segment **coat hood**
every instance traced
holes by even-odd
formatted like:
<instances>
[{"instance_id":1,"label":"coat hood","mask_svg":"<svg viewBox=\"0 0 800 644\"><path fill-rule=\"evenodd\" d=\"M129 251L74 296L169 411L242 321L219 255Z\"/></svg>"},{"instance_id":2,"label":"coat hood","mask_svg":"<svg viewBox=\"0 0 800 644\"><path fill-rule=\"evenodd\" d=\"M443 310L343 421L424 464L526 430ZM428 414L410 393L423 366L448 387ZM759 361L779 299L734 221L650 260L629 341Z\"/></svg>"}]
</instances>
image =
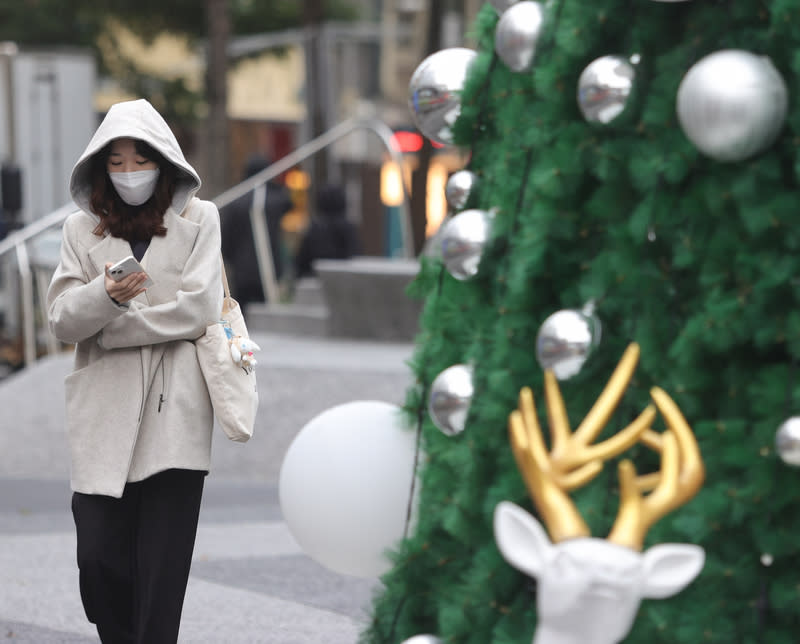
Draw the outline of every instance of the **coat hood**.
<instances>
[{"instance_id":1,"label":"coat hood","mask_svg":"<svg viewBox=\"0 0 800 644\"><path fill-rule=\"evenodd\" d=\"M179 169L177 185L173 197L172 208L177 213L181 213L191 198L200 188L201 180L194 168L187 162L173 133L164 119L146 99L139 99L114 104L109 110L81 156L73 168L70 180L70 193L76 204L86 212L90 212L90 158L114 139L126 137L143 140L157 150L170 162Z\"/></svg>"}]
</instances>

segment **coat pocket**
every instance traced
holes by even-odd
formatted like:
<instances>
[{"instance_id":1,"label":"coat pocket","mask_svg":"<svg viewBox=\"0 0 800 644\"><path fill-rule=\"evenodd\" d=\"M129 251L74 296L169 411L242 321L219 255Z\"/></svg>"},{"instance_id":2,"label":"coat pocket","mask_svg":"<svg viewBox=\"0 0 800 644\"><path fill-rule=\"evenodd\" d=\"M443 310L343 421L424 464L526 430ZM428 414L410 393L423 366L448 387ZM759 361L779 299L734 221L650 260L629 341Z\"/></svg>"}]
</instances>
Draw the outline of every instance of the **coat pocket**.
<instances>
[{"instance_id":1,"label":"coat pocket","mask_svg":"<svg viewBox=\"0 0 800 644\"><path fill-rule=\"evenodd\" d=\"M66 405L66 427L70 454L73 490L119 496L127 476L129 464L138 429L138 419L141 402L141 387L140 362L136 371L132 371L133 360L126 360L129 356L104 357L68 375L64 381Z\"/></svg>"}]
</instances>

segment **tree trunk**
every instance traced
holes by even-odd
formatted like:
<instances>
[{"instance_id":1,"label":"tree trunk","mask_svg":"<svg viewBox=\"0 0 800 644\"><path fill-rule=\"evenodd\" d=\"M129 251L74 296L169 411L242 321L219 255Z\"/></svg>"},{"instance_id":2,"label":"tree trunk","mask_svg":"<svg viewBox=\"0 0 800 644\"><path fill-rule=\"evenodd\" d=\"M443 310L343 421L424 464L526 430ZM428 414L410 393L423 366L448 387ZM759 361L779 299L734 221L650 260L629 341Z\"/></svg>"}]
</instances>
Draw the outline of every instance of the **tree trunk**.
<instances>
[{"instance_id":1,"label":"tree trunk","mask_svg":"<svg viewBox=\"0 0 800 644\"><path fill-rule=\"evenodd\" d=\"M307 116L310 127L309 138L312 139L324 133L325 129L325 99L322 89L322 72L320 68L321 54L321 31L324 13L324 0L303 0L304 12L304 24L307 34L305 51L306 57L306 96ZM312 157L310 169L312 193L328 181L327 162L328 150L322 150Z\"/></svg>"},{"instance_id":2,"label":"tree trunk","mask_svg":"<svg viewBox=\"0 0 800 644\"><path fill-rule=\"evenodd\" d=\"M205 168L203 179L206 188L205 193L210 199L224 190L229 184L229 149L227 111L227 45L230 32L230 24L228 0L205 0L205 6L208 30L208 42L207 65L205 81L208 106L208 112L205 135L203 141Z\"/></svg>"}]
</instances>

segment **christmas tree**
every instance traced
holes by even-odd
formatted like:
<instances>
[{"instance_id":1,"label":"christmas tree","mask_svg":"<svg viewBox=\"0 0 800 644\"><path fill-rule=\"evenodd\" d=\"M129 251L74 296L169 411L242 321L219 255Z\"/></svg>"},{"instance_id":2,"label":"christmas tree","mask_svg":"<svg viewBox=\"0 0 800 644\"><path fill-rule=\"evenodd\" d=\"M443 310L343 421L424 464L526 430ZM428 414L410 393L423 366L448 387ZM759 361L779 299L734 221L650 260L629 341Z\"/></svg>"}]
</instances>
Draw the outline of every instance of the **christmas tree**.
<instances>
[{"instance_id":1,"label":"christmas tree","mask_svg":"<svg viewBox=\"0 0 800 644\"><path fill-rule=\"evenodd\" d=\"M800 382L795 374L800 347L800 221L798 210L800 111L800 0L788 0L522 2L496 1L483 7L474 26L475 48L459 93L459 114L452 127L425 132L469 151L467 188L442 230L443 254L426 257L413 289L426 300L413 362L417 383L408 393L405 409L419 432L421 458L418 518L411 533L397 548L362 641L372 644L398 644L421 633L457 643L528 643L537 631L537 581L508 563L499 549L492 521L498 505L509 500L543 520L512 452L508 420L526 386L533 392L546 440L554 411L544 404L546 366L555 375L571 429L587 416L630 346L640 350L638 363L598 442L615 435L653 404L653 387L666 391L692 430L705 466L705 481L695 496L659 517L645 534L642 550L664 543L696 544L705 550L705 563L695 580L671 598L643 600L625 642L793 643L800 632L800 478L795 443L776 443L776 435L800 409ZM595 538L611 532L622 499L616 462L630 458L640 474L659 471L661 455L643 440L622 454L614 454L590 482L568 493ZM464 417L430 415L431 395L459 379L470 384ZM424 129L431 97L415 91L411 107ZM660 404L651 429L660 434L669 428Z\"/></svg>"}]
</instances>

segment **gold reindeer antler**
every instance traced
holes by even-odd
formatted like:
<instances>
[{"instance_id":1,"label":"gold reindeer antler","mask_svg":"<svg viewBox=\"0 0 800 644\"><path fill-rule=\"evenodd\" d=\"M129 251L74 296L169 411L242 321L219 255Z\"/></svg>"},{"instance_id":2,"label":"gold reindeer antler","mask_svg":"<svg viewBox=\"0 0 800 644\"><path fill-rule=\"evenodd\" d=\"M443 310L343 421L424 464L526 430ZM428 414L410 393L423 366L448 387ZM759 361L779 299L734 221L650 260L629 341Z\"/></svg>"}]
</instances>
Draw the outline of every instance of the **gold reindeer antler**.
<instances>
[{"instance_id":1,"label":"gold reindeer antler","mask_svg":"<svg viewBox=\"0 0 800 644\"><path fill-rule=\"evenodd\" d=\"M625 391L638 361L639 346L633 343L628 348L600 396L576 431L571 433L563 399L554 374L549 370L545 372L545 395L552 440L552 451L548 454L538 420L532 392L528 387L520 391L519 406L509 417L511 444L517 463L532 497L554 542L578 536L589 536L589 530L567 492L586 484L602 470L603 462L631 447L651 424L655 417L655 409L651 404L629 425L611 438L596 445L590 444L607 423Z\"/></svg>"},{"instance_id":2,"label":"gold reindeer antler","mask_svg":"<svg viewBox=\"0 0 800 644\"><path fill-rule=\"evenodd\" d=\"M545 396L552 441L551 452L547 451L531 390L525 387L520 391L519 408L510 414L509 427L512 450L531 496L541 515L553 542L581 536L589 536L591 532L567 492L585 485L602 471L603 463L641 441L662 454L662 475L638 477L631 461L624 461L619 465L622 501L620 513L608 540L640 550L646 530L659 518L692 497L703 482L703 468L698 449L691 430L673 401L661 390L656 388L651 391L652 398L666 420L669 430L662 436L649 429L657 413L653 405L648 405L634 421L612 437L595 445L591 444L608 422L627 388L639 358L639 346L633 342L627 349L600 396L575 432L571 432L563 399L554 373L545 371ZM640 491L654 488L653 493L643 498Z\"/></svg>"},{"instance_id":3,"label":"gold reindeer antler","mask_svg":"<svg viewBox=\"0 0 800 644\"><path fill-rule=\"evenodd\" d=\"M637 477L633 463L627 459L619 464L619 474L621 499L620 510L608 540L615 543L641 550L647 530L659 519L692 498L701 487L705 477L705 472L698 445L691 429L675 403L664 391L656 387L651 390L651 395L669 428L662 436L650 430L642 437L642 442L661 453L660 476ZM653 490L649 495L643 496L641 491Z\"/></svg>"}]
</instances>

